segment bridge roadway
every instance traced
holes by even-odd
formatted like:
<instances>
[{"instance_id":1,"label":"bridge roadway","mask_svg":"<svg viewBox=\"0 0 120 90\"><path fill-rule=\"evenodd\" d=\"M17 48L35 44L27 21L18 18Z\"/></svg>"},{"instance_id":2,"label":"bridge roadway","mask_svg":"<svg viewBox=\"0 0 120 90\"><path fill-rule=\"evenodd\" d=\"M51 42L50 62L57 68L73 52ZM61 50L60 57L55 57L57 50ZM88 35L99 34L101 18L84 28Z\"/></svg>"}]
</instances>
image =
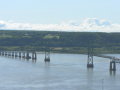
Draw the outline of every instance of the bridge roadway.
<instances>
[{"instance_id":1,"label":"bridge roadway","mask_svg":"<svg viewBox=\"0 0 120 90\"><path fill-rule=\"evenodd\" d=\"M99 54L95 54L92 56L95 56L105 58L112 60L110 61L115 61L116 63L120 63L120 58L114 57L115 56L110 56Z\"/></svg>"}]
</instances>

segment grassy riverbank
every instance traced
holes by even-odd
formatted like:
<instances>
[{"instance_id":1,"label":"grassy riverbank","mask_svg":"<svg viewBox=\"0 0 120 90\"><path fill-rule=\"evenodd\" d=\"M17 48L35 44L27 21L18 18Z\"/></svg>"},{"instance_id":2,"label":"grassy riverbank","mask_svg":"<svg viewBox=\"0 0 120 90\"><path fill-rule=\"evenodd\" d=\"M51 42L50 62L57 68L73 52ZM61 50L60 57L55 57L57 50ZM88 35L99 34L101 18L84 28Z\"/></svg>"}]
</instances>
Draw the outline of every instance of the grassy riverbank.
<instances>
[{"instance_id":1,"label":"grassy riverbank","mask_svg":"<svg viewBox=\"0 0 120 90\"><path fill-rule=\"evenodd\" d=\"M87 53L88 49L89 48L81 47L50 47L50 52L59 53L67 53L80 54L78 53L82 54ZM24 46L21 47L17 46L11 46L13 47L9 46L11 47L1 46L3 47L0 47L1 50L16 51L32 51L43 52L47 49L44 47L38 47ZM94 53L120 53L120 48L119 47L116 47L112 48L94 48Z\"/></svg>"}]
</instances>

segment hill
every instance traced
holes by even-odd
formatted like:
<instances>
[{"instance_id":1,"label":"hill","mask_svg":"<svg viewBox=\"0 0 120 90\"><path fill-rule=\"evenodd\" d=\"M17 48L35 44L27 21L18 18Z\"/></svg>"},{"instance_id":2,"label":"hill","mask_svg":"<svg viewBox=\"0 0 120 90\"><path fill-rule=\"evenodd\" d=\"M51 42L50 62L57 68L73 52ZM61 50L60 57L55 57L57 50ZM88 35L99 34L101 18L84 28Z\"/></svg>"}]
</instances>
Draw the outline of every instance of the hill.
<instances>
[{"instance_id":1,"label":"hill","mask_svg":"<svg viewBox=\"0 0 120 90\"><path fill-rule=\"evenodd\" d=\"M77 53L81 53L86 52L88 46L94 47L96 52L97 51L99 50L100 52L103 51L109 53L113 52L118 53L120 49L120 33L111 33L93 32L64 32L40 31L18 31L12 30L14 31L5 30L1 30L0 33L0 49L3 50L31 50L44 51L46 47L50 47L52 51L57 52L64 52Z\"/></svg>"}]
</instances>

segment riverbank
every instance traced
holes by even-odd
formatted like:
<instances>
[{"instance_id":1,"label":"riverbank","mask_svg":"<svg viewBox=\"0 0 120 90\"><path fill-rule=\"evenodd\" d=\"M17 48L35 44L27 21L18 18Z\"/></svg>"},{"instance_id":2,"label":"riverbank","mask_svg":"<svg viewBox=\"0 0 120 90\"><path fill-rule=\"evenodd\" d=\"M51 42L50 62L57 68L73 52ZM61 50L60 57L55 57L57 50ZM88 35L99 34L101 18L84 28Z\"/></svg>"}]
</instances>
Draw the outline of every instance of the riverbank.
<instances>
[{"instance_id":1,"label":"riverbank","mask_svg":"<svg viewBox=\"0 0 120 90\"><path fill-rule=\"evenodd\" d=\"M46 50L47 50L54 53L66 53L79 54L83 54L88 52L88 48L86 47L87 48L83 47L52 47L48 48L36 46L0 46L0 50L13 51L31 51L44 52ZM109 48L94 48L94 53L103 53L101 54L105 53L103 54L110 53L108 54L112 53L110 54L115 53L120 53L120 51L119 47L111 47L113 48L107 47Z\"/></svg>"}]
</instances>

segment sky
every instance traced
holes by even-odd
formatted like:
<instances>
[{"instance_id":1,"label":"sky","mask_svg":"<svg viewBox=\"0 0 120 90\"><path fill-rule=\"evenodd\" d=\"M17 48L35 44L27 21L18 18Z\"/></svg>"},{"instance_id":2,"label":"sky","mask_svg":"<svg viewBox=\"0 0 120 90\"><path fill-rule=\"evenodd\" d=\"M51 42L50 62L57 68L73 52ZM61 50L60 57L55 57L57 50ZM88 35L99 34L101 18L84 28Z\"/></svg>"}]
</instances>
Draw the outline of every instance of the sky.
<instances>
[{"instance_id":1,"label":"sky","mask_svg":"<svg viewBox=\"0 0 120 90\"><path fill-rule=\"evenodd\" d=\"M112 31L120 32L119 28L120 28L120 5L120 0L0 0L0 29L25 29L42 30L44 29L49 30L53 30L58 31L56 30L71 31L99 31L114 32Z\"/></svg>"}]
</instances>

